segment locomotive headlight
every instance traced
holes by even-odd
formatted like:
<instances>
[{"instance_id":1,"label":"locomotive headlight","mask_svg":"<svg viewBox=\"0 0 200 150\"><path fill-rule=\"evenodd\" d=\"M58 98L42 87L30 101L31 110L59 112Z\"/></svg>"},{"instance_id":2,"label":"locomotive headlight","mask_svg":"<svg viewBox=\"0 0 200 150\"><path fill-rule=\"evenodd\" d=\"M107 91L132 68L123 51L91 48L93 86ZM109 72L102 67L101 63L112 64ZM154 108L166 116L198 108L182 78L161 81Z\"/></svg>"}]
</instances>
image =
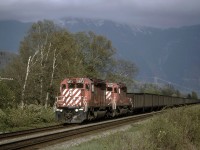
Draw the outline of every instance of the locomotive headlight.
<instances>
[{"instance_id":1,"label":"locomotive headlight","mask_svg":"<svg viewBox=\"0 0 200 150\"><path fill-rule=\"evenodd\" d=\"M78 109L75 109L75 112L78 112Z\"/></svg>"},{"instance_id":2,"label":"locomotive headlight","mask_svg":"<svg viewBox=\"0 0 200 150\"><path fill-rule=\"evenodd\" d=\"M79 108L79 111L83 111L84 109L84 107Z\"/></svg>"},{"instance_id":3,"label":"locomotive headlight","mask_svg":"<svg viewBox=\"0 0 200 150\"><path fill-rule=\"evenodd\" d=\"M62 112L64 110L62 109L56 109L56 111Z\"/></svg>"}]
</instances>

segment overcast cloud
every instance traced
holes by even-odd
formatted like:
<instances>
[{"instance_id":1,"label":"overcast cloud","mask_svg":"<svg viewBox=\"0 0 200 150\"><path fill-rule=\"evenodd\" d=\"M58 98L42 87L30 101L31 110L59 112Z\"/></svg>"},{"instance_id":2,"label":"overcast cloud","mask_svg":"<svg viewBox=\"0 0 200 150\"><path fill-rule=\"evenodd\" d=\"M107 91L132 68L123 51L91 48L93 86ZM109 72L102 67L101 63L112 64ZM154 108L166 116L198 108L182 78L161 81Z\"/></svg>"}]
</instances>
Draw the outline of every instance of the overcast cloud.
<instances>
[{"instance_id":1,"label":"overcast cloud","mask_svg":"<svg viewBox=\"0 0 200 150\"><path fill-rule=\"evenodd\" d=\"M200 24L200 0L1 0L0 5L0 20L11 20L11 19L23 21L35 21L43 19L57 19L67 17L81 17L86 18L107 19L119 22L140 25L159 27L172 27L183 26L187 25Z\"/></svg>"}]
</instances>

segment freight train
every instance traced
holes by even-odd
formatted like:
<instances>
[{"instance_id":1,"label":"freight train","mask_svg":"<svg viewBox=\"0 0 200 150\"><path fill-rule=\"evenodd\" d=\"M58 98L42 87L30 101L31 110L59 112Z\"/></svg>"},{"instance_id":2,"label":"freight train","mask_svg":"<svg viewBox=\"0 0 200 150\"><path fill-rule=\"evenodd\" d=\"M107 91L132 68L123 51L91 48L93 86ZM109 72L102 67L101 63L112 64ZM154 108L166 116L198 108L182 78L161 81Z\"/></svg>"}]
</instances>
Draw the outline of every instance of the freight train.
<instances>
[{"instance_id":1,"label":"freight train","mask_svg":"<svg viewBox=\"0 0 200 150\"><path fill-rule=\"evenodd\" d=\"M162 109L164 107L168 107L199 103L200 101L195 99L191 99L176 97L167 96L151 94L143 93L127 93L127 88L125 84L119 83L112 83L102 80L98 79L84 78L66 78L61 82L60 87L60 95L56 97L55 108L55 112L57 120L61 122L68 123L81 123L86 120L89 121L94 120L100 118L111 118L123 115L132 114L143 111L143 112L147 111L156 110Z\"/></svg>"}]
</instances>

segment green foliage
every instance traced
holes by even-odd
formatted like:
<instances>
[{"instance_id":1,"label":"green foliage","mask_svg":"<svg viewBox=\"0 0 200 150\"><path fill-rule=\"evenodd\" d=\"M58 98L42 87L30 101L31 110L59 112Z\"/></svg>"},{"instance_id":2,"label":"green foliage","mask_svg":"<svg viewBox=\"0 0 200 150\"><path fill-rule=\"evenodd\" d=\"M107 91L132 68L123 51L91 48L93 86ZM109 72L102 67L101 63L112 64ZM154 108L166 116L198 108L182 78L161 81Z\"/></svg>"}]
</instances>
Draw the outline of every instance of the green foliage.
<instances>
[{"instance_id":1,"label":"green foliage","mask_svg":"<svg viewBox=\"0 0 200 150\"><path fill-rule=\"evenodd\" d=\"M164 95L170 96L175 95L176 95L175 92L176 94L176 89L171 85L165 85L162 89L161 93Z\"/></svg>"},{"instance_id":2,"label":"green foliage","mask_svg":"<svg viewBox=\"0 0 200 150\"><path fill-rule=\"evenodd\" d=\"M0 129L3 130L5 129L7 125L7 120L6 122L7 118L6 114L1 108L0 110Z\"/></svg>"},{"instance_id":3,"label":"green foliage","mask_svg":"<svg viewBox=\"0 0 200 150\"><path fill-rule=\"evenodd\" d=\"M77 42L79 48L83 55L84 70L85 74L87 77L96 78L104 78L106 73L107 73L113 64L113 56L115 53L115 48L112 47L112 44L110 40L109 41L106 37L99 35L94 34L96 33L90 32L86 33L82 32L80 33L75 34L75 38Z\"/></svg>"},{"instance_id":4,"label":"green foliage","mask_svg":"<svg viewBox=\"0 0 200 150\"><path fill-rule=\"evenodd\" d=\"M169 85L165 85L162 87L157 86L159 85L153 84L145 84L140 88L140 92L144 93L159 94L169 96L181 97L181 95L180 91L175 89L173 86Z\"/></svg>"},{"instance_id":5,"label":"green foliage","mask_svg":"<svg viewBox=\"0 0 200 150\"><path fill-rule=\"evenodd\" d=\"M121 82L126 84L129 90L131 88L134 82L133 79L138 71L138 69L135 65L135 64L129 61L120 59L115 59L114 62L113 66L110 69L106 76L106 79L112 82Z\"/></svg>"},{"instance_id":6,"label":"green foliage","mask_svg":"<svg viewBox=\"0 0 200 150\"><path fill-rule=\"evenodd\" d=\"M39 124L49 123L53 123L55 120L54 115L55 115L52 108L47 108L46 110L43 106L37 105L29 105L29 106L22 110L21 108L14 108L10 109L0 110L0 129L4 131L7 129L23 127L30 127Z\"/></svg>"},{"instance_id":7,"label":"green foliage","mask_svg":"<svg viewBox=\"0 0 200 150\"><path fill-rule=\"evenodd\" d=\"M123 131L119 131L113 134L107 136L103 135L103 137L94 139L90 141L76 146L70 147L67 149L74 150L82 149L85 150L90 150L94 149L103 150L191 150L189 149L196 150L200 150L200 130L199 126L200 122L200 106L194 106L192 107L185 107L176 109L167 110L167 112L153 118L142 123L134 124L132 126L129 130Z\"/></svg>"},{"instance_id":8,"label":"green foliage","mask_svg":"<svg viewBox=\"0 0 200 150\"><path fill-rule=\"evenodd\" d=\"M168 112L156 117L145 126L145 129L141 135L140 143L137 144L140 145L140 149L164 149L168 150L173 149L198 149L200 146L200 130L199 126L200 122L200 110L199 106L195 106L195 107L188 108L184 107L185 108L174 109L168 110ZM146 143L147 144L142 144L142 143Z\"/></svg>"},{"instance_id":9,"label":"green foliage","mask_svg":"<svg viewBox=\"0 0 200 150\"><path fill-rule=\"evenodd\" d=\"M161 90L157 85L153 84L144 84L140 90L141 93L146 93L157 94L161 94Z\"/></svg>"},{"instance_id":10,"label":"green foliage","mask_svg":"<svg viewBox=\"0 0 200 150\"><path fill-rule=\"evenodd\" d=\"M55 99L54 98L56 94L54 89L58 89L60 82L64 77L74 75L80 70L82 63L81 62L77 63L74 59L79 60L77 53L75 41L73 38L72 34L65 30L56 26L52 21L44 20L33 24L29 31L21 43L19 52L19 56L5 69L4 74L13 78L14 78L11 87L13 91L16 95L18 99L24 101L25 104L40 104L44 106L47 93L51 88L50 95L48 101L49 104L52 104ZM27 69L28 63L28 58L31 58L29 66L29 70ZM25 81L25 76L28 78ZM55 67L53 64L55 60ZM55 71L53 73L53 66ZM76 67L78 71L75 70Z\"/></svg>"},{"instance_id":11,"label":"green foliage","mask_svg":"<svg viewBox=\"0 0 200 150\"><path fill-rule=\"evenodd\" d=\"M136 69L135 64L122 60L116 60L114 56L116 49L112 46L112 42L105 37L92 32L84 33L85 32L73 34L62 28L57 26L54 22L47 20L43 20L33 24L29 31L20 44L19 53L18 57L15 58L2 73L7 76L14 78L13 82L9 83L8 85L13 93L17 100L15 102L18 106L21 102L21 106L33 104L39 105L52 106L59 89L60 81L67 77L88 77L104 79L110 79L111 81L124 82L130 84L134 83L132 82Z\"/></svg>"},{"instance_id":12,"label":"green foliage","mask_svg":"<svg viewBox=\"0 0 200 150\"><path fill-rule=\"evenodd\" d=\"M11 107L16 103L15 101L15 97L14 93L5 82L4 84L4 81L0 81L0 108L7 108Z\"/></svg>"}]
</instances>

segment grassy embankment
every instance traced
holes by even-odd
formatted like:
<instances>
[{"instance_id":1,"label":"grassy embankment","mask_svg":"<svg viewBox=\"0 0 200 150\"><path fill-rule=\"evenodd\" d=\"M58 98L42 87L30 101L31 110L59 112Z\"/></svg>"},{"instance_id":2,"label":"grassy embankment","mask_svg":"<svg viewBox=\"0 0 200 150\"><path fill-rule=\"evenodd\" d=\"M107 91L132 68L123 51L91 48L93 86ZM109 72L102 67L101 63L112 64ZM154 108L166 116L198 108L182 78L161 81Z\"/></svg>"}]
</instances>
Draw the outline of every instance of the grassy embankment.
<instances>
[{"instance_id":1,"label":"grassy embankment","mask_svg":"<svg viewBox=\"0 0 200 150\"><path fill-rule=\"evenodd\" d=\"M100 150L154 150L158 149L161 150L196 150L200 149L200 106L187 107L169 109L166 113L155 117L142 124L137 124L133 125L128 131L118 132L109 136L97 139L94 139L90 141L76 146L70 147L70 150L91 150L95 149Z\"/></svg>"},{"instance_id":2,"label":"grassy embankment","mask_svg":"<svg viewBox=\"0 0 200 150\"><path fill-rule=\"evenodd\" d=\"M33 128L38 127L42 127L56 124L55 120L55 116L52 108L47 108L46 110L43 106L31 105L27 108L26 108L23 110L19 108L17 109L11 109L1 110L0 108L0 131L1 133L4 132L21 130Z\"/></svg>"}]
</instances>

